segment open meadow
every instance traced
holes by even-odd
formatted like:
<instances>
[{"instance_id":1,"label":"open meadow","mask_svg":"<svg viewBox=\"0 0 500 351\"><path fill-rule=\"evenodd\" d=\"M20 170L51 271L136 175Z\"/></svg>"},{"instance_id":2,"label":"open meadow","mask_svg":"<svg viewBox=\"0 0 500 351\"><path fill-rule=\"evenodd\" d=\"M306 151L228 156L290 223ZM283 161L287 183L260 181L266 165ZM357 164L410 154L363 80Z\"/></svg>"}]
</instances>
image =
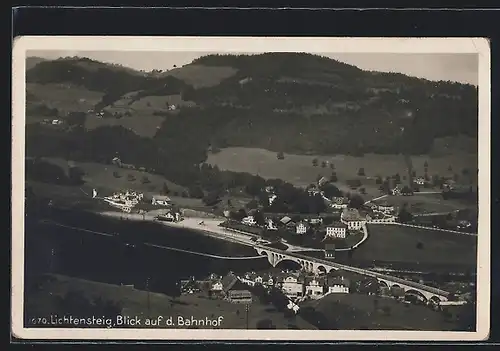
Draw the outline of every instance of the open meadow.
<instances>
[{"instance_id":1,"label":"open meadow","mask_svg":"<svg viewBox=\"0 0 500 351\"><path fill-rule=\"evenodd\" d=\"M320 311L340 329L363 329L386 330L451 330L457 327L456 323L446 320L445 316L441 313L433 311L429 307L402 303L391 298L357 294L330 294L318 301L312 301L307 304Z\"/></svg>"},{"instance_id":2,"label":"open meadow","mask_svg":"<svg viewBox=\"0 0 500 351\"><path fill-rule=\"evenodd\" d=\"M376 200L371 202L378 204L385 203L392 205L396 208L401 208L406 204L409 210L412 214L441 213L452 212L457 210L472 209L477 208L477 204L468 203L455 199L444 199L440 193L432 194L420 194L416 193L412 196L387 196L381 199Z\"/></svg>"},{"instance_id":3,"label":"open meadow","mask_svg":"<svg viewBox=\"0 0 500 351\"><path fill-rule=\"evenodd\" d=\"M124 169L114 165L109 165L90 162L79 162L69 161L58 158L43 158L48 162L53 163L63 168L66 172L69 166L76 166L81 168L85 173L84 178L86 186L95 188L99 191L117 191L125 189L129 189L139 191L146 193L151 193L158 194L162 192L164 183L167 185L171 193L183 193L186 189L169 181L162 176L148 173L144 171ZM113 174L117 171L118 178Z\"/></svg>"},{"instance_id":4,"label":"open meadow","mask_svg":"<svg viewBox=\"0 0 500 351\"><path fill-rule=\"evenodd\" d=\"M207 162L213 165L217 165L220 169L241 172L246 172L259 175L265 178L279 178L299 186L304 186L316 181L318 176L330 177L334 170L337 175L339 187L346 188L345 181L355 179L361 180L369 195L374 196L381 194L375 181L376 176L387 177L398 173L403 177L407 175L407 166L402 155L389 155L367 154L362 157L358 157L343 155L299 155L285 154L284 160L277 160L277 152L254 148L232 147L226 148L215 154L209 154ZM428 162L428 175L438 174L442 176L452 176L456 172L459 176L464 168L477 169L477 155L471 154L455 154L435 157L425 155L412 157L413 167L419 177L424 175L424 162ZM359 168L364 168L365 176L357 176ZM318 159L318 167L312 164L313 159ZM327 162L326 166L322 168L322 161ZM334 164L334 169L331 168L330 164ZM450 166L453 171L448 171Z\"/></svg>"},{"instance_id":5,"label":"open meadow","mask_svg":"<svg viewBox=\"0 0 500 351\"><path fill-rule=\"evenodd\" d=\"M369 238L353 252L353 259L365 261L383 261L389 263L402 264L407 263L425 266L427 268L440 265L462 267L467 270L476 267L477 257L477 236L457 234L446 232L394 225L368 224Z\"/></svg>"}]
</instances>

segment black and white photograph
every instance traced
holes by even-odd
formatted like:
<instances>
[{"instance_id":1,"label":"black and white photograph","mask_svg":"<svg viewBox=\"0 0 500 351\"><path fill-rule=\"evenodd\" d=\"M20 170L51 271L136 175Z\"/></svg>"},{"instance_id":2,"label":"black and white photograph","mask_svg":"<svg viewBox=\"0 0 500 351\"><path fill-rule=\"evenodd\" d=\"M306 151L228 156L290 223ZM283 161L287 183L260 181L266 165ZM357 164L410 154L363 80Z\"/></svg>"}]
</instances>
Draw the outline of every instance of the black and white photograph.
<instances>
[{"instance_id":1,"label":"black and white photograph","mask_svg":"<svg viewBox=\"0 0 500 351\"><path fill-rule=\"evenodd\" d=\"M14 43L13 81L12 288L13 333L20 338L280 340L484 340L489 332L490 63L488 42L480 38L361 38L139 37L23 37Z\"/></svg>"}]
</instances>

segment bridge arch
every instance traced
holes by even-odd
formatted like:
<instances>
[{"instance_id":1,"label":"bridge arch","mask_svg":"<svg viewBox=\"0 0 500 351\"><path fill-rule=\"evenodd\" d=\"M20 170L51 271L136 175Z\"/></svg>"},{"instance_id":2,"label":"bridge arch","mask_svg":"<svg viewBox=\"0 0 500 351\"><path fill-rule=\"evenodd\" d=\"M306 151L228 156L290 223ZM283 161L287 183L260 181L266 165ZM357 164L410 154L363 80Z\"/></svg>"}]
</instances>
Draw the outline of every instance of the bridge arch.
<instances>
[{"instance_id":1,"label":"bridge arch","mask_svg":"<svg viewBox=\"0 0 500 351\"><path fill-rule=\"evenodd\" d=\"M434 304L438 304L442 301L441 300L438 296L434 295L429 299L429 302L436 303Z\"/></svg>"},{"instance_id":2,"label":"bridge arch","mask_svg":"<svg viewBox=\"0 0 500 351\"><path fill-rule=\"evenodd\" d=\"M322 265L319 265L317 268L318 273L325 274L327 273L327 269Z\"/></svg>"},{"instance_id":3,"label":"bridge arch","mask_svg":"<svg viewBox=\"0 0 500 351\"><path fill-rule=\"evenodd\" d=\"M275 267L282 269L299 270L302 268L302 265L296 260L284 258L285 259L280 259L276 261Z\"/></svg>"},{"instance_id":4,"label":"bridge arch","mask_svg":"<svg viewBox=\"0 0 500 351\"><path fill-rule=\"evenodd\" d=\"M428 299L427 298L423 293L417 290L413 289L408 289L410 290L405 291L405 298L408 297L413 296L417 297L420 301L426 303Z\"/></svg>"},{"instance_id":5,"label":"bridge arch","mask_svg":"<svg viewBox=\"0 0 500 351\"><path fill-rule=\"evenodd\" d=\"M388 286L387 282L383 281L384 280L379 280L378 283L380 287L387 288Z\"/></svg>"},{"instance_id":6,"label":"bridge arch","mask_svg":"<svg viewBox=\"0 0 500 351\"><path fill-rule=\"evenodd\" d=\"M265 251L263 250L259 253L263 256L268 256L268 253Z\"/></svg>"}]
</instances>

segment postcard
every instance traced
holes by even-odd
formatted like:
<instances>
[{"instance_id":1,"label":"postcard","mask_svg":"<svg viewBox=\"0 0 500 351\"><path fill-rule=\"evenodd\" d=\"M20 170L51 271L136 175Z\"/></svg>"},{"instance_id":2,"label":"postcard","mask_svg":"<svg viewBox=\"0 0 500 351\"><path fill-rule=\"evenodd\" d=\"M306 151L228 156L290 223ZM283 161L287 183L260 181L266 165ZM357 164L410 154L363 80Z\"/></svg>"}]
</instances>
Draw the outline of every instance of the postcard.
<instances>
[{"instance_id":1,"label":"postcard","mask_svg":"<svg viewBox=\"0 0 500 351\"><path fill-rule=\"evenodd\" d=\"M467 38L107 37L17 37L13 43L12 200L12 334L18 338L36 340L203 340L354 341L358 340L441 341L487 340L490 324L490 51L487 39Z\"/></svg>"}]
</instances>

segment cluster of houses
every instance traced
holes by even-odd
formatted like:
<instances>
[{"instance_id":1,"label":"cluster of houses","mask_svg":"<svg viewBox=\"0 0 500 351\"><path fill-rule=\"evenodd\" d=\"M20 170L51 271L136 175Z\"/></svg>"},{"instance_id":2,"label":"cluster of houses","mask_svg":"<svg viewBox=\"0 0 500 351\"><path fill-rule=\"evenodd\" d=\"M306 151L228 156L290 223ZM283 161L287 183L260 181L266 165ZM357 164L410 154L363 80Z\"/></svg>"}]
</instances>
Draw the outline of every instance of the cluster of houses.
<instances>
[{"instance_id":1,"label":"cluster of houses","mask_svg":"<svg viewBox=\"0 0 500 351\"><path fill-rule=\"evenodd\" d=\"M186 280L181 280L180 285L181 294L207 293L210 298L221 299L232 303L249 304L253 303L253 295L248 288L259 285L267 289L276 288L282 291L285 296L289 299L289 308L298 313L299 308L298 303L308 299L320 299L326 295L331 294L346 294L350 293L350 280L341 276L319 275L313 275L298 271L282 271L274 274L250 272L239 275L229 272L226 276L221 276L214 274L209 275L206 279L197 280L193 277Z\"/></svg>"},{"instance_id":2,"label":"cluster of houses","mask_svg":"<svg viewBox=\"0 0 500 351\"><path fill-rule=\"evenodd\" d=\"M347 278L336 276L307 274L299 271L282 271L276 274L267 273L263 274L252 272L246 273L239 277L240 281L250 286L261 285L267 288L279 288L288 298L297 303L307 299L319 299L328 294L335 293L350 293L350 282Z\"/></svg>"},{"instance_id":3,"label":"cluster of houses","mask_svg":"<svg viewBox=\"0 0 500 351\"><path fill-rule=\"evenodd\" d=\"M182 294L191 294L201 292L207 292L211 298L216 298L225 300L234 303L249 304L253 302L253 297L247 286L232 272L230 272L225 276L221 276L214 274L210 274L206 279L200 280L196 280L193 278L186 280L181 280L180 289Z\"/></svg>"},{"instance_id":4,"label":"cluster of houses","mask_svg":"<svg viewBox=\"0 0 500 351\"><path fill-rule=\"evenodd\" d=\"M130 213L133 208L142 200L144 195L141 193L129 190L120 192L116 192L109 196L103 197L103 200L112 206L120 209L125 212ZM93 193L94 199L97 195L97 192L94 188Z\"/></svg>"}]
</instances>

